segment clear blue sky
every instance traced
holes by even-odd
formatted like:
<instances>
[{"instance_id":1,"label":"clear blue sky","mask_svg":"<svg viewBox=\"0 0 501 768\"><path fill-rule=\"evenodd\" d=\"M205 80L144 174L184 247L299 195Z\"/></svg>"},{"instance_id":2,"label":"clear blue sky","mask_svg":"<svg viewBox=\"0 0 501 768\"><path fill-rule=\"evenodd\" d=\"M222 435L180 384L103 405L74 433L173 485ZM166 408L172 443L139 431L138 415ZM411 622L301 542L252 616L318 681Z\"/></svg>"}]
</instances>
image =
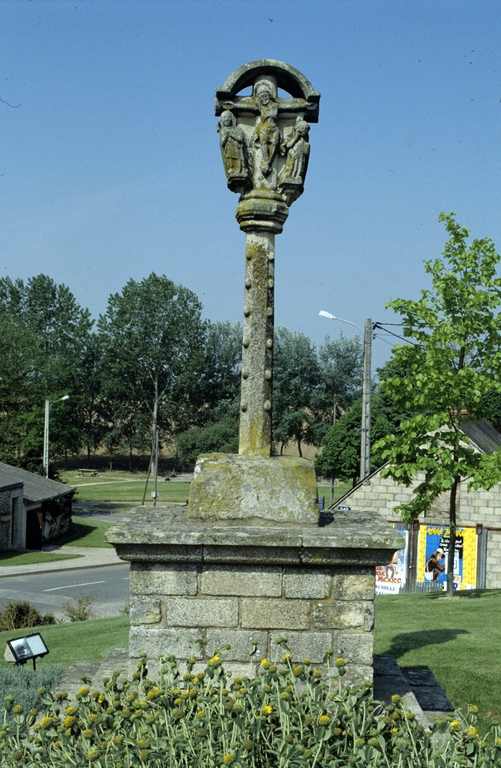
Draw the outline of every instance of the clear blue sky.
<instances>
[{"instance_id":1,"label":"clear blue sky","mask_svg":"<svg viewBox=\"0 0 501 768\"><path fill-rule=\"evenodd\" d=\"M321 308L363 326L365 317L388 322L398 319L383 307L392 297L415 298L426 284L421 261L441 255L446 236L437 219L439 212L453 210L475 237L490 236L501 250L501 45L501 5L498 0L373 0L266 0L159 0L0 0L0 99L0 149L0 276L27 278L43 272L68 285L80 303L96 316L105 311L108 294L119 291L130 277L139 280L154 271L194 290L203 302L206 318L241 320L243 301L244 238L234 218L237 196L227 190L219 150L213 104L215 91L239 65L261 58L276 58L297 67L321 93L320 122L310 130L311 156L305 193L293 206L283 234L277 237L276 321L321 343L325 334L351 336L354 329L318 317ZM388 357L391 347L379 338L373 343L376 366Z\"/></svg>"}]
</instances>

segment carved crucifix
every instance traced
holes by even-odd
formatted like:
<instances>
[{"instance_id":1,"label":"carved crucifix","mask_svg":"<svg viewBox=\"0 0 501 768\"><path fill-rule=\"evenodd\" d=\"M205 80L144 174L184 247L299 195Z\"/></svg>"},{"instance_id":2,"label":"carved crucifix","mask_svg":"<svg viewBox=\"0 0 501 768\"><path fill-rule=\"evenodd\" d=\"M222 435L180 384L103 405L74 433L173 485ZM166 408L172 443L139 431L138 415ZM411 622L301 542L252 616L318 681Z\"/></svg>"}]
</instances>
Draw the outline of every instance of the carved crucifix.
<instances>
[{"instance_id":1,"label":"carved crucifix","mask_svg":"<svg viewBox=\"0 0 501 768\"><path fill-rule=\"evenodd\" d=\"M320 95L300 72L287 64L273 60L261 60L244 65L230 76L223 87L216 90L216 115L220 117L218 128L222 156L228 187L241 195L235 216L241 228L246 234L246 255L240 420L239 454L251 457L270 457L272 441L272 405L275 235L281 233L289 212L289 207L303 192L309 157L309 124L318 121ZM251 95L237 95L249 86L253 89ZM279 96L279 88L288 93L290 97Z\"/></svg>"}]
</instances>

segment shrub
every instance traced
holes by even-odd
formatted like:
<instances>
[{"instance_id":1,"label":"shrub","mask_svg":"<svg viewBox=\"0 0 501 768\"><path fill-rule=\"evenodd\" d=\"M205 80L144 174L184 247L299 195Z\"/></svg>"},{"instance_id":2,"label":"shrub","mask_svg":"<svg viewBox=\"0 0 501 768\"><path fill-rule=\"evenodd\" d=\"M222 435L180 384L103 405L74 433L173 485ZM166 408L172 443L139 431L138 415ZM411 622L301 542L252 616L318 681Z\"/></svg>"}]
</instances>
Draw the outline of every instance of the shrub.
<instances>
[{"instance_id":1,"label":"shrub","mask_svg":"<svg viewBox=\"0 0 501 768\"><path fill-rule=\"evenodd\" d=\"M162 658L158 683L147 678L146 658L143 654L132 680L119 684L119 671L104 680L104 691L91 691L86 684L76 693L76 705L60 709L66 694L50 694L42 690L43 716L38 724L10 701L6 704L20 729L26 723L34 728L22 739L14 729L0 729L0 754L4 765L57 767L93 765L97 768L166 768L225 768L303 768L458 768L462 766L493 768L501 759L501 741L497 728L481 739L475 727L476 708L472 707L463 719L440 721L428 731L416 722L415 716L404 709L402 699L395 695L388 706L372 700L370 683L346 688L340 684L345 671L343 659L338 659L325 676L307 661L293 666L284 637L280 639L281 662L262 661L258 678L234 677L225 672L220 658L224 648L214 654L203 671L194 672L196 658L190 658L185 674L181 675L174 657Z\"/></svg>"},{"instance_id":2,"label":"shrub","mask_svg":"<svg viewBox=\"0 0 501 768\"><path fill-rule=\"evenodd\" d=\"M16 629L21 629L56 623L54 615L50 613L42 614L35 606L31 605L27 600L17 602L8 602L0 612L0 631Z\"/></svg>"},{"instance_id":3,"label":"shrub","mask_svg":"<svg viewBox=\"0 0 501 768\"><path fill-rule=\"evenodd\" d=\"M64 669L60 664L45 663L36 671L26 665L18 666L0 667L0 701L4 701L7 696L15 703L21 705L26 712L33 708L39 709L42 705L38 688L42 687L48 690L54 690L61 679ZM11 708L7 715L7 722L14 725L14 715Z\"/></svg>"},{"instance_id":4,"label":"shrub","mask_svg":"<svg viewBox=\"0 0 501 768\"><path fill-rule=\"evenodd\" d=\"M85 621L89 619L93 616L93 607L96 597L94 594L85 594L83 593L69 601L65 601L62 606L63 610L63 615L67 617L71 622L80 621Z\"/></svg>"}]
</instances>

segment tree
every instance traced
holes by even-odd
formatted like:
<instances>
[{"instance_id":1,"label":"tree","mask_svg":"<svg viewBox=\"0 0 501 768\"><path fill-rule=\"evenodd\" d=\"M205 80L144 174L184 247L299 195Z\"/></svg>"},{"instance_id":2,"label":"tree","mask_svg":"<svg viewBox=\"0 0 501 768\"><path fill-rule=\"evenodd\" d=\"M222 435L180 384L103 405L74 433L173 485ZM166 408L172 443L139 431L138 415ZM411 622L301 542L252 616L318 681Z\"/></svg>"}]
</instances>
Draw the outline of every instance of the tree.
<instances>
[{"instance_id":1,"label":"tree","mask_svg":"<svg viewBox=\"0 0 501 768\"><path fill-rule=\"evenodd\" d=\"M275 328L273 383L273 439L282 444L282 448L293 439L296 443L300 457L302 454L302 444L306 442L318 446L326 429L315 401L315 394L321 386L321 379L319 363L315 346L305 334L291 332L285 327Z\"/></svg>"},{"instance_id":2,"label":"tree","mask_svg":"<svg viewBox=\"0 0 501 768\"><path fill-rule=\"evenodd\" d=\"M240 396L240 384L242 349L242 327L240 323L218 322L213 323L209 321L207 325L203 368L197 382L197 402L202 406L200 411L201 423L218 421L228 411L233 410L233 404Z\"/></svg>"},{"instance_id":3,"label":"tree","mask_svg":"<svg viewBox=\"0 0 501 768\"><path fill-rule=\"evenodd\" d=\"M89 342L93 323L88 310L81 307L67 286L56 284L52 278L42 274L26 281L0 278L0 317L8 337L15 333L15 350L9 352L9 359L16 355L20 365L20 370L2 368L3 388L17 394L17 401L9 421L16 441L15 452L18 462L37 461L41 458L43 441L44 399L57 399L63 395L76 393L76 384L84 351ZM80 443L80 431L73 415L77 404L71 400L64 407L64 412L56 408L51 415L51 451L56 454L68 450L78 450ZM24 372L19 390L19 371Z\"/></svg>"},{"instance_id":4,"label":"tree","mask_svg":"<svg viewBox=\"0 0 501 768\"><path fill-rule=\"evenodd\" d=\"M361 341L358 335L348 340L341 332L339 338L333 340L326 334L324 344L319 347L318 357L321 368L323 407L326 416L332 412L334 397L338 407L343 411L349 408L360 395L362 387L363 353Z\"/></svg>"},{"instance_id":5,"label":"tree","mask_svg":"<svg viewBox=\"0 0 501 768\"><path fill-rule=\"evenodd\" d=\"M402 317L404 336L412 343L396 348L394 355L396 363L406 374L388 378L383 384L384 390L392 399L396 410L413 414L400 424L400 433L386 436L375 446L389 463L382 474L408 486L419 473L425 474L415 489L412 500L398 508L405 521L415 520L444 492L449 493L449 517L450 531L447 579L449 595L453 595L453 568L456 537L456 514L458 489L461 482L467 482L467 489L489 489L501 480L501 453L477 454L461 429L463 419L478 419L484 415L486 398L492 393L501 391L498 381L501 363L501 279L497 277L496 268L500 259L490 239L475 239L468 245L469 231L456 222L454 215L441 213L438 221L444 221L448 237L442 259L424 262L426 274L431 277L432 289L422 290L419 301L397 299L387 304Z\"/></svg>"},{"instance_id":6,"label":"tree","mask_svg":"<svg viewBox=\"0 0 501 768\"><path fill-rule=\"evenodd\" d=\"M340 417L325 436L322 443L323 447L322 451L317 457L315 463L318 470L332 475L343 480L351 480L354 487L360 475L361 431L362 399L360 398L353 403L352 408ZM376 441L393 431L394 427L388 418L380 394L372 396L371 405L371 439ZM373 450L371 454L371 472L379 467L379 455Z\"/></svg>"},{"instance_id":7,"label":"tree","mask_svg":"<svg viewBox=\"0 0 501 768\"><path fill-rule=\"evenodd\" d=\"M195 294L183 286L178 286L166 277L153 274L139 282L130 279L121 292L109 297L106 313L98 319L98 328L104 354L104 373L103 390L110 407L110 432L121 435L128 445L131 459L133 448L141 448L147 443L149 430L153 430L154 440L157 427L169 438L189 426L193 415L192 396L203 365L206 328L201 318L202 306Z\"/></svg>"}]
</instances>

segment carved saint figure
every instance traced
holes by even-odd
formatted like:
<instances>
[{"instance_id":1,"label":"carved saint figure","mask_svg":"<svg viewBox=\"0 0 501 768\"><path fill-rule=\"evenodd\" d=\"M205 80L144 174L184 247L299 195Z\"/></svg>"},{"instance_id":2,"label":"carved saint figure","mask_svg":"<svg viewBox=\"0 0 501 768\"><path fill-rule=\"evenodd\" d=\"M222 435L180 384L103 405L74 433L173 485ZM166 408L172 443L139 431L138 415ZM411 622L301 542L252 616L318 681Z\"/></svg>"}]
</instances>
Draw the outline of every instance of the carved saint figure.
<instances>
[{"instance_id":1,"label":"carved saint figure","mask_svg":"<svg viewBox=\"0 0 501 768\"><path fill-rule=\"evenodd\" d=\"M287 152L287 155L285 163L280 174L280 182L283 183L287 180L291 180L303 183L305 179L310 148L308 139L308 135L310 128L309 124L300 117L297 117L289 140L282 145L282 151Z\"/></svg>"},{"instance_id":2,"label":"carved saint figure","mask_svg":"<svg viewBox=\"0 0 501 768\"><path fill-rule=\"evenodd\" d=\"M237 125L236 117L228 109L222 112L217 129L220 135L220 145L223 162L228 182L229 188L233 191L239 191L244 187L249 175L249 171L246 160L246 149L244 133L241 127Z\"/></svg>"},{"instance_id":3,"label":"carved saint figure","mask_svg":"<svg viewBox=\"0 0 501 768\"><path fill-rule=\"evenodd\" d=\"M272 163L280 143L281 135L277 124L278 108L278 104L270 89L266 84L257 85L256 100L260 109L260 116L255 127L256 141L261 149L262 160L260 168L264 176L268 176L271 172L272 168Z\"/></svg>"}]
</instances>

